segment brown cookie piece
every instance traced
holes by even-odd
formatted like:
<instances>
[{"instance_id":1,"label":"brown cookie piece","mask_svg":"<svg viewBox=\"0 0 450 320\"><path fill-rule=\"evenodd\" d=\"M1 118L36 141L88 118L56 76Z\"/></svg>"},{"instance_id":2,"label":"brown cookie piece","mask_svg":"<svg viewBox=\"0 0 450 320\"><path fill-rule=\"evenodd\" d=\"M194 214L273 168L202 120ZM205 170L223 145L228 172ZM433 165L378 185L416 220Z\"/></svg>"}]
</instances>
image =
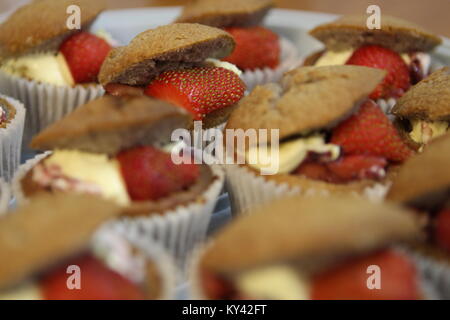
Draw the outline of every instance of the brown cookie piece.
<instances>
[{"instance_id":1,"label":"brown cookie piece","mask_svg":"<svg viewBox=\"0 0 450 320\"><path fill-rule=\"evenodd\" d=\"M292 197L278 200L273 203L257 209L253 213L235 221L220 231L212 245L207 250L201 260L201 266L213 271L223 273L233 273L261 265L286 261L312 261L326 258L352 254L358 254L384 247L394 242L412 240L420 235L420 225L413 215L407 210L395 205L386 203L372 203L365 200L352 198L347 196L338 197Z\"/></svg>"},{"instance_id":2,"label":"brown cookie piece","mask_svg":"<svg viewBox=\"0 0 450 320\"><path fill-rule=\"evenodd\" d=\"M56 261L70 256L84 249L95 231L105 222L118 216L121 210L115 204L97 197L82 195L42 195L32 199L30 203L20 208L14 213L8 215L0 221L0 257L2 262L0 266L0 284L1 288L17 283L36 271L41 271Z\"/></svg>"},{"instance_id":3,"label":"brown cookie piece","mask_svg":"<svg viewBox=\"0 0 450 320\"><path fill-rule=\"evenodd\" d=\"M444 67L418 83L407 91L397 102L391 112L398 117L405 119L418 119L428 121L450 121L450 67Z\"/></svg>"},{"instance_id":4,"label":"brown cookie piece","mask_svg":"<svg viewBox=\"0 0 450 320\"><path fill-rule=\"evenodd\" d=\"M270 0L197 0L191 2L184 7L180 17L177 18L177 22L192 23L198 23L221 28L230 27L246 27L259 25L273 6L274 6L274 2Z\"/></svg>"},{"instance_id":5,"label":"brown cookie piece","mask_svg":"<svg viewBox=\"0 0 450 320\"><path fill-rule=\"evenodd\" d=\"M310 31L311 35L324 43L328 50L339 51L351 48L357 48L363 45L379 45L401 53L406 52L413 52L417 51L426 52L430 51L442 43L442 39L419 26L401 19L389 16L383 14L381 18L381 29L370 30L367 26L367 16L363 15L358 15L344 16L333 22L321 25Z\"/></svg>"},{"instance_id":6,"label":"brown cookie piece","mask_svg":"<svg viewBox=\"0 0 450 320\"><path fill-rule=\"evenodd\" d=\"M31 53L51 51L49 52L56 52L63 41L72 34L80 30L69 30L66 23L69 15L66 11L69 6L76 5L80 7L81 13L81 25L82 29L88 28L101 12L106 9L106 1L102 0L41 0L35 1L20 8L10 16L8 20L0 25L0 60L10 57L14 57Z\"/></svg>"},{"instance_id":7,"label":"brown cookie piece","mask_svg":"<svg viewBox=\"0 0 450 320\"><path fill-rule=\"evenodd\" d=\"M110 83L117 83L135 86L143 86L148 84L161 73L170 70L180 69L198 65L208 58L215 58L220 59L226 57L234 50L235 42L231 35L219 29L198 24L179 23L164 26L143 32L137 36L126 46L113 49L103 63L99 76L99 80L102 85L106 85Z\"/></svg>"},{"instance_id":8,"label":"brown cookie piece","mask_svg":"<svg viewBox=\"0 0 450 320\"><path fill-rule=\"evenodd\" d=\"M227 129L280 129L280 140L298 134L303 134L333 126L351 114L360 101L364 101L385 76L385 71L378 69L356 66L328 66L326 67L301 67L289 72L283 77L281 85L271 84L256 87L249 95L241 100L237 108L231 115L227 125Z\"/></svg>"},{"instance_id":9,"label":"brown cookie piece","mask_svg":"<svg viewBox=\"0 0 450 320\"><path fill-rule=\"evenodd\" d=\"M394 180L387 197L388 200L394 201L421 207L429 207L439 203L449 197L450 191L450 172L449 168L450 160L450 134L446 134L427 145L422 153L410 158L400 169L397 176Z\"/></svg>"},{"instance_id":10,"label":"brown cookie piece","mask_svg":"<svg viewBox=\"0 0 450 320\"><path fill-rule=\"evenodd\" d=\"M31 147L39 150L72 149L96 153L104 153L110 155L114 155L121 150L138 145L165 143L169 142L173 130L180 128L190 128L193 119L184 109L176 107L162 101L143 96L139 97L134 96L122 97L105 96L78 108L73 112L35 136L31 143Z\"/></svg>"}]
</instances>

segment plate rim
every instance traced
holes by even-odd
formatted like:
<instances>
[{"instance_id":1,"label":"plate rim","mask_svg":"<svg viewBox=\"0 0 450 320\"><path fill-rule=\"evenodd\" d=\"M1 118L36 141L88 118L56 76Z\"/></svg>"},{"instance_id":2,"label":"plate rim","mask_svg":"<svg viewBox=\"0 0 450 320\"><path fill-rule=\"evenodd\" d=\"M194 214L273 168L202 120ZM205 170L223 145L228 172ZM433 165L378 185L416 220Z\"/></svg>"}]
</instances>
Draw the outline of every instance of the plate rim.
<instances>
[{"instance_id":1,"label":"plate rim","mask_svg":"<svg viewBox=\"0 0 450 320\"><path fill-rule=\"evenodd\" d=\"M299 10L295 9L281 8L274 8L267 18L267 22L270 24L276 21L280 25L289 25L290 28L294 24L300 25L296 19L292 20L285 19L281 19L279 15L299 15L308 16L311 18L319 20L317 24L319 24L330 21L342 15L336 14L314 11ZM105 15L112 14L134 13L143 14L147 14L152 11L166 12L168 14L175 14L181 11L181 6L157 6L155 7L140 7L136 8L114 9L110 9L105 11L100 15L99 20ZM439 35L443 40L442 46L449 50L448 54L450 57L450 38L442 35Z\"/></svg>"}]
</instances>

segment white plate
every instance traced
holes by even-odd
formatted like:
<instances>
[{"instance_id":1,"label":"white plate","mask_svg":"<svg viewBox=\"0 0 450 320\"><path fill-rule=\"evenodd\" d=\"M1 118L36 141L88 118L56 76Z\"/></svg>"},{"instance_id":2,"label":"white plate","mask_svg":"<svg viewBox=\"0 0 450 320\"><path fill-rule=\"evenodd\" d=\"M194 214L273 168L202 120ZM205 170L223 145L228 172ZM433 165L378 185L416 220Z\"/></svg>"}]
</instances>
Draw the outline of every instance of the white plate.
<instances>
[{"instance_id":1,"label":"white plate","mask_svg":"<svg viewBox=\"0 0 450 320\"><path fill-rule=\"evenodd\" d=\"M173 22L180 12L180 7L155 7L151 8L143 8L107 11L102 14L93 26L93 30L104 29L108 31L119 41L123 44L127 43L135 36L143 31ZM305 56L321 48L321 44L317 41L308 35L308 31L316 26L336 19L336 15L303 11L282 9L273 9L265 21L266 25L280 34L288 38L294 42L298 48L301 55ZM450 65L450 39L444 37L444 44L437 49L436 54L445 64Z\"/></svg>"}]
</instances>

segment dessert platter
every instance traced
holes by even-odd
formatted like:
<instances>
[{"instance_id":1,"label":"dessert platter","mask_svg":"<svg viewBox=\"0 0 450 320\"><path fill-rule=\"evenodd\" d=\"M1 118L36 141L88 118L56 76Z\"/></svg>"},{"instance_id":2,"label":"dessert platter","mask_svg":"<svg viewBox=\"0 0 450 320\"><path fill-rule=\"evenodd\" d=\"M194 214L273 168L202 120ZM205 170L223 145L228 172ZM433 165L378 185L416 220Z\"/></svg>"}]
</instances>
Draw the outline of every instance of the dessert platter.
<instances>
[{"instance_id":1,"label":"dessert platter","mask_svg":"<svg viewBox=\"0 0 450 320\"><path fill-rule=\"evenodd\" d=\"M367 30L365 15L341 17L329 14L276 9L271 0L199 0L182 7L108 10L103 1L71 0L40 0L0 16L0 254L8 262L0 266L0 299L259 299L280 300L379 299L399 300L450 299L450 40L436 35L411 22L383 15L382 30ZM220 159L217 152L205 155L194 146L173 141L173 133L182 130L190 140L199 121L204 129L219 131L276 130L279 136L266 138L241 150L233 144L229 158ZM65 268L74 264L86 271L82 290L67 290ZM81 31L66 28L66 8L73 3L82 8ZM384 287L367 287L367 266L381 267ZM263 144L279 148L263 160L258 158ZM191 161L175 163L175 153ZM24 23L38 12L45 12L30 23ZM264 174L275 164L276 173ZM226 162L242 157L242 163Z\"/></svg>"}]
</instances>

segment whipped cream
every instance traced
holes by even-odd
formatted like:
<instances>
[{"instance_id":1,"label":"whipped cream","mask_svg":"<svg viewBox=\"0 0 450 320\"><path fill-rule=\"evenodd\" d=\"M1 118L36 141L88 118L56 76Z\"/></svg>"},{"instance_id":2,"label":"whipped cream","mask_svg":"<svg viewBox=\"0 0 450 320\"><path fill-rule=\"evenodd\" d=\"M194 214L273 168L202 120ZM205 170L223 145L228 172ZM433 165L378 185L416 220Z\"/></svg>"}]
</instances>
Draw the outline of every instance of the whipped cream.
<instances>
[{"instance_id":1,"label":"whipped cream","mask_svg":"<svg viewBox=\"0 0 450 320\"><path fill-rule=\"evenodd\" d=\"M449 123L445 121L439 121L429 122L422 120L412 120L411 123L412 127L412 131L410 132L410 136L412 140L420 144L425 144L429 143L433 139L434 139L443 135L447 132L449 127Z\"/></svg>"},{"instance_id":2,"label":"whipped cream","mask_svg":"<svg viewBox=\"0 0 450 320\"><path fill-rule=\"evenodd\" d=\"M71 192L84 193L104 196L105 198L114 200L121 205L127 205L130 201L125 184L120 171L120 165L117 160L111 160L105 155L95 154L76 151L58 150L51 155L33 169L33 180L43 187L66 192Z\"/></svg>"},{"instance_id":3,"label":"whipped cream","mask_svg":"<svg viewBox=\"0 0 450 320\"><path fill-rule=\"evenodd\" d=\"M283 143L277 148L273 149L269 147L265 150L263 150L258 146L250 148L246 154L246 163L253 168L262 171L268 171L274 169L278 172L273 174L286 174L291 172L297 168L307 157L310 152L321 154L329 154L329 161L333 161L338 159L340 155L340 147L337 145L325 143L325 138L321 135L315 135L305 138L301 138Z\"/></svg>"},{"instance_id":4,"label":"whipped cream","mask_svg":"<svg viewBox=\"0 0 450 320\"><path fill-rule=\"evenodd\" d=\"M310 299L310 287L309 282L306 277L302 277L295 269L286 265L276 265L248 271L238 276L236 280L236 285L239 291L243 293L245 297L260 299L279 300L306 300Z\"/></svg>"},{"instance_id":5,"label":"whipped cream","mask_svg":"<svg viewBox=\"0 0 450 320\"><path fill-rule=\"evenodd\" d=\"M8 291L4 292L0 292L0 300L42 300L43 296L41 291L37 283L32 282L28 282L21 285Z\"/></svg>"},{"instance_id":6,"label":"whipped cream","mask_svg":"<svg viewBox=\"0 0 450 320\"><path fill-rule=\"evenodd\" d=\"M219 60L213 58L209 58L205 60L206 63L215 67L222 68L226 69L233 72L239 76L243 75L242 74L242 71L235 65L231 63Z\"/></svg>"},{"instance_id":7,"label":"whipped cream","mask_svg":"<svg viewBox=\"0 0 450 320\"><path fill-rule=\"evenodd\" d=\"M55 55L51 53L40 53L38 54L34 54L8 60L1 66L1 70L12 75L29 79L58 86L74 86L75 83L68 65L62 53Z\"/></svg>"},{"instance_id":8,"label":"whipped cream","mask_svg":"<svg viewBox=\"0 0 450 320\"><path fill-rule=\"evenodd\" d=\"M99 231L93 238L91 247L96 257L98 257L110 268L135 283L141 283L145 280L146 258L142 252L137 250L120 234L109 229L106 228Z\"/></svg>"},{"instance_id":9,"label":"whipped cream","mask_svg":"<svg viewBox=\"0 0 450 320\"><path fill-rule=\"evenodd\" d=\"M353 50L349 50L339 51L339 52L327 50L322 55L317 61L314 65L318 67L321 66L343 65L347 64L346 63L352 55L354 51Z\"/></svg>"}]
</instances>

